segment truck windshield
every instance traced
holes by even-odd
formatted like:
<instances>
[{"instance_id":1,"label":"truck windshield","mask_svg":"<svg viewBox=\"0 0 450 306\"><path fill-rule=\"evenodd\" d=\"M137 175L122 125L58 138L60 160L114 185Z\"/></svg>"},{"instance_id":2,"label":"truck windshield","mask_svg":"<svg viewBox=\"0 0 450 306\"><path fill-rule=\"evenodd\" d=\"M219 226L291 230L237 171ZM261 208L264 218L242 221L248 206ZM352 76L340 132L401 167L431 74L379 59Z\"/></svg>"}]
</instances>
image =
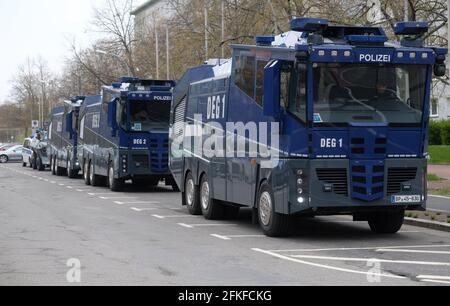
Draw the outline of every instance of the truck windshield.
<instances>
[{"instance_id":1,"label":"truck windshield","mask_svg":"<svg viewBox=\"0 0 450 306\"><path fill-rule=\"evenodd\" d=\"M168 130L169 126L170 108L170 103L153 101L151 102L145 101L131 101L130 104L130 121L131 131L140 132L147 132L155 130Z\"/></svg>"},{"instance_id":2,"label":"truck windshield","mask_svg":"<svg viewBox=\"0 0 450 306\"><path fill-rule=\"evenodd\" d=\"M422 120L426 88L426 66L412 65L376 65L342 64L314 64L314 118L315 124L338 124L383 122L395 125L413 125L420 124Z\"/></svg>"}]
</instances>

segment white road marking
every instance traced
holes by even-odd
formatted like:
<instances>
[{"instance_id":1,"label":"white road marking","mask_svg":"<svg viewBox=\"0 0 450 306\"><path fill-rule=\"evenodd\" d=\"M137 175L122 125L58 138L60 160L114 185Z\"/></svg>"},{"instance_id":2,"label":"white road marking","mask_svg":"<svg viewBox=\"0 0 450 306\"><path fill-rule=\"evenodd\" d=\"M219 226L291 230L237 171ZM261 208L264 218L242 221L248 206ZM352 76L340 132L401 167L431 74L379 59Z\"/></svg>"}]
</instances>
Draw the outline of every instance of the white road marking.
<instances>
[{"instance_id":1,"label":"white road marking","mask_svg":"<svg viewBox=\"0 0 450 306\"><path fill-rule=\"evenodd\" d=\"M155 210L155 208L141 208L131 207L130 209L137 212L141 212Z\"/></svg>"},{"instance_id":2,"label":"white road marking","mask_svg":"<svg viewBox=\"0 0 450 306\"><path fill-rule=\"evenodd\" d=\"M341 268L328 265L318 264L305 261L301 260L275 253L271 251L267 251L255 248L254 247L253 251L265 254L274 257L297 263L303 264L316 267L332 270L349 273L367 275L384 277L391 278L402 279L406 279L406 277L391 274L379 273L381 274L376 273L361 271Z\"/></svg>"},{"instance_id":3,"label":"white road marking","mask_svg":"<svg viewBox=\"0 0 450 306\"><path fill-rule=\"evenodd\" d=\"M91 196L104 195L114 195L117 193L110 192L108 193L89 193L87 194Z\"/></svg>"},{"instance_id":4,"label":"white road marking","mask_svg":"<svg viewBox=\"0 0 450 306\"><path fill-rule=\"evenodd\" d=\"M218 224L220 223L214 224L190 224L178 223L178 225L189 228L200 227L212 227L229 226L236 226L236 224Z\"/></svg>"},{"instance_id":5,"label":"white road marking","mask_svg":"<svg viewBox=\"0 0 450 306\"><path fill-rule=\"evenodd\" d=\"M153 215L152 216L159 219L174 218L198 218L198 216L186 215L174 215L166 216L156 215L157 214Z\"/></svg>"},{"instance_id":6,"label":"white road marking","mask_svg":"<svg viewBox=\"0 0 450 306\"><path fill-rule=\"evenodd\" d=\"M444 254L449 255L450 253L450 251L438 251L420 250L416 250L398 249L378 249L374 252L381 252L386 253L384 252L401 253L409 253L428 254Z\"/></svg>"},{"instance_id":7,"label":"white road marking","mask_svg":"<svg viewBox=\"0 0 450 306\"><path fill-rule=\"evenodd\" d=\"M429 195L429 197L437 198L446 199L450 200L450 197L445 196L433 195Z\"/></svg>"},{"instance_id":8,"label":"white road marking","mask_svg":"<svg viewBox=\"0 0 450 306\"><path fill-rule=\"evenodd\" d=\"M415 265L438 266L450 266L450 262L447 263L443 262L437 262L415 261L393 260L380 259L374 258L373 259L369 258L362 258L340 257L317 256L302 255L291 255L291 257L301 259L311 259L326 260L337 261L360 262L368 262L372 260L382 263L386 263L407 264Z\"/></svg>"},{"instance_id":9,"label":"white road marking","mask_svg":"<svg viewBox=\"0 0 450 306\"><path fill-rule=\"evenodd\" d=\"M50 181L51 184L56 184L56 182L54 181Z\"/></svg>"},{"instance_id":10,"label":"white road marking","mask_svg":"<svg viewBox=\"0 0 450 306\"><path fill-rule=\"evenodd\" d=\"M59 183L61 184L57 184L60 186L65 186L65 184Z\"/></svg>"},{"instance_id":11,"label":"white road marking","mask_svg":"<svg viewBox=\"0 0 450 306\"><path fill-rule=\"evenodd\" d=\"M419 279L441 280L450 281L450 277L448 276L441 276L425 275L420 275L416 277Z\"/></svg>"},{"instance_id":12,"label":"white road marking","mask_svg":"<svg viewBox=\"0 0 450 306\"><path fill-rule=\"evenodd\" d=\"M144 202L146 201L129 202L117 201L113 202L118 205L138 205L136 204L143 205L153 205L160 204L160 202L148 201Z\"/></svg>"},{"instance_id":13,"label":"white road marking","mask_svg":"<svg viewBox=\"0 0 450 306\"><path fill-rule=\"evenodd\" d=\"M99 197L100 199L105 200L121 199L135 199L138 197Z\"/></svg>"},{"instance_id":14,"label":"white road marking","mask_svg":"<svg viewBox=\"0 0 450 306\"><path fill-rule=\"evenodd\" d=\"M74 189L73 188L72 186L66 186L66 188L70 189Z\"/></svg>"},{"instance_id":15,"label":"white road marking","mask_svg":"<svg viewBox=\"0 0 450 306\"><path fill-rule=\"evenodd\" d=\"M211 234L212 237L215 237L224 240L230 240L240 238L266 238L266 236L264 235L227 235Z\"/></svg>"},{"instance_id":16,"label":"white road marking","mask_svg":"<svg viewBox=\"0 0 450 306\"><path fill-rule=\"evenodd\" d=\"M335 251L343 251L364 250L389 249L397 249L424 248L450 248L450 245L417 245L415 246L392 246L376 247L354 248L338 248L316 249L303 249L281 250L270 250L270 252L314 252Z\"/></svg>"},{"instance_id":17,"label":"white road marking","mask_svg":"<svg viewBox=\"0 0 450 306\"><path fill-rule=\"evenodd\" d=\"M436 280L424 279L420 281L423 282L434 283L445 284L450 284L450 281L444 281Z\"/></svg>"}]
</instances>

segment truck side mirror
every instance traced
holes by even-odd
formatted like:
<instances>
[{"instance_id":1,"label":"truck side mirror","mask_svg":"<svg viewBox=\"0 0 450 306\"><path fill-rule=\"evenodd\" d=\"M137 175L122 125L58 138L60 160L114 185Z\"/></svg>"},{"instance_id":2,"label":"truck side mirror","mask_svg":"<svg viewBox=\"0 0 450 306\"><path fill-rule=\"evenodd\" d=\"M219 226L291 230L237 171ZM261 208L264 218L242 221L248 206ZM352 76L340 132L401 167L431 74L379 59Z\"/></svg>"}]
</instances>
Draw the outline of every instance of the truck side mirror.
<instances>
[{"instance_id":1,"label":"truck side mirror","mask_svg":"<svg viewBox=\"0 0 450 306\"><path fill-rule=\"evenodd\" d=\"M273 60L267 64L264 70L264 89L263 108L263 112L264 116L274 117L278 117L281 113L280 98L280 92L281 84L280 86L281 74L281 61Z\"/></svg>"},{"instance_id":2,"label":"truck side mirror","mask_svg":"<svg viewBox=\"0 0 450 306\"><path fill-rule=\"evenodd\" d=\"M73 129L73 119L72 112L70 112L66 114L66 132L69 133L70 137L70 139L72 139L74 130Z\"/></svg>"},{"instance_id":3,"label":"truck side mirror","mask_svg":"<svg viewBox=\"0 0 450 306\"><path fill-rule=\"evenodd\" d=\"M116 117L117 107L117 100L114 100L108 104L108 125L111 129L112 135L114 137L116 136L116 132L118 128L117 125Z\"/></svg>"}]
</instances>

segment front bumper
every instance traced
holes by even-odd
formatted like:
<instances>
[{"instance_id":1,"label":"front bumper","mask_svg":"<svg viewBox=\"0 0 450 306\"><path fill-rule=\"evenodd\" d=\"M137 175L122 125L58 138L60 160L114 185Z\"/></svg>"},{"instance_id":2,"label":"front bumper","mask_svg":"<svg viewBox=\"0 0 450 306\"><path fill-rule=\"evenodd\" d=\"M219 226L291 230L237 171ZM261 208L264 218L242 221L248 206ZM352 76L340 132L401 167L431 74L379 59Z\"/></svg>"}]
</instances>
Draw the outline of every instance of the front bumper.
<instances>
[{"instance_id":1,"label":"front bumper","mask_svg":"<svg viewBox=\"0 0 450 306\"><path fill-rule=\"evenodd\" d=\"M310 212L317 214L337 214L354 213L375 210L398 209L425 210L427 198L427 163L425 159L385 159L384 164L384 175L374 178L370 173L366 175L365 182L375 180L379 189L379 196L372 200L362 200L355 194L355 190L360 191L358 182L354 182L355 176L350 165L350 160L340 159L328 160L283 160L272 174L272 186L275 193L276 210L280 213L291 214ZM302 169L305 174L301 177L304 184L298 185L298 169ZM410 196L406 202L400 203L396 196ZM374 189L366 188L368 197ZM298 190L303 189L301 194Z\"/></svg>"},{"instance_id":2,"label":"front bumper","mask_svg":"<svg viewBox=\"0 0 450 306\"><path fill-rule=\"evenodd\" d=\"M170 172L168 165L168 159L160 158L156 158L147 150L121 150L118 157L119 165L119 171L118 175L122 178L140 178L160 176L160 177L169 176Z\"/></svg>"}]
</instances>

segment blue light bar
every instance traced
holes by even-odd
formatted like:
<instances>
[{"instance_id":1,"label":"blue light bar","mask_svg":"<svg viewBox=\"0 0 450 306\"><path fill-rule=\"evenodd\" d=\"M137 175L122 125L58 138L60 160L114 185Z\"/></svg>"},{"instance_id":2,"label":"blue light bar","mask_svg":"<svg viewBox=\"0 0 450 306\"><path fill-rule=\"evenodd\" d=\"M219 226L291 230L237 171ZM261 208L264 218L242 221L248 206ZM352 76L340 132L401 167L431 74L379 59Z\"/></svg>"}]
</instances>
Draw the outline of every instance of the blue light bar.
<instances>
[{"instance_id":1,"label":"blue light bar","mask_svg":"<svg viewBox=\"0 0 450 306\"><path fill-rule=\"evenodd\" d=\"M115 82L117 83L112 83L112 87L115 89L120 89L122 85L122 83L119 83Z\"/></svg>"},{"instance_id":2,"label":"blue light bar","mask_svg":"<svg viewBox=\"0 0 450 306\"><path fill-rule=\"evenodd\" d=\"M140 81L140 79L135 77L121 77L119 80L120 83L136 83Z\"/></svg>"},{"instance_id":3,"label":"blue light bar","mask_svg":"<svg viewBox=\"0 0 450 306\"><path fill-rule=\"evenodd\" d=\"M395 25L394 29L394 33L397 35L422 35L428 32L429 26L427 22L400 22Z\"/></svg>"},{"instance_id":4,"label":"blue light bar","mask_svg":"<svg viewBox=\"0 0 450 306\"><path fill-rule=\"evenodd\" d=\"M388 37L384 35L368 36L370 35L349 35L344 38L350 43L371 44L382 44L388 41Z\"/></svg>"},{"instance_id":5,"label":"blue light bar","mask_svg":"<svg viewBox=\"0 0 450 306\"><path fill-rule=\"evenodd\" d=\"M272 36L257 36L256 39L256 44L259 46L271 46L272 42L276 41L274 40L276 39Z\"/></svg>"},{"instance_id":6,"label":"blue light bar","mask_svg":"<svg viewBox=\"0 0 450 306\"><path fill-rule=\"evenodd\" d=\"M292 20L290 26L292 31L303 32L318 32L323 30L327 28L329 23L329 21L325 19L317 18L297 18Z\"/></svg>"}]
</instances>

